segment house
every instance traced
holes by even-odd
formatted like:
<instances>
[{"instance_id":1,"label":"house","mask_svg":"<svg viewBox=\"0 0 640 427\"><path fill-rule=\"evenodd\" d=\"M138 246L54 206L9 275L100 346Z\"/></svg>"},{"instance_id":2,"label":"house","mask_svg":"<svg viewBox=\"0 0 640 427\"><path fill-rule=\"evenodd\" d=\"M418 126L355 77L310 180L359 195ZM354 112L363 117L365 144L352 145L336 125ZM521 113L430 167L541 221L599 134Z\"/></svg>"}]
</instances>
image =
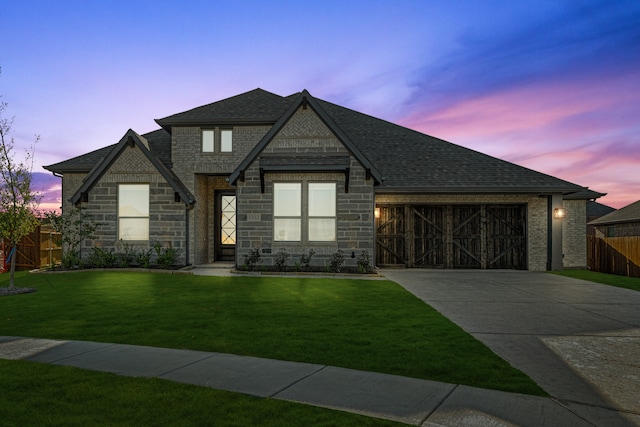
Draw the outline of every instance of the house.
<instances>
[{"instance_id":1,"label":"house","mask_svg":"<svg viewBox=\"0 0 640 427\"><path fill-rule=\"evenodd\" d=\"M595 227L595 233L597 237L613 237L640 236L640 200L629 205L609 213L590 222L589 225Z\"/></svg>"},{"instance_id":2,"label":"house","mask_svg":"<svg viewBox=\"0 0 640 427\"><path fill-rule=\"evenodd\" d=\"M587 201L587 212L586 210L587 217L586 219L587 223L587 236L595 236L595 226L590 224L593 221L599 218L612 212L616 211L616 209L606 205L599 203L595 201Z\"/></svg>"},{"instance_id":3,"label":"house","mask_svg":"<svg viewBox=\"0 0 640 427\"><path fill-rule=\"evenodd\" d=\"M601 272L640 278L640 200L620 209L607 214L590 222L589 226L595 229L594 235L589 237L589 252L588 260L589 268Z\"/></svg>"},{"instance_id":4,"label":"house","mask_svg":"<svg viewBox=\"0 0 640 427\"><path fill-rule=\"evenodd\" d=\"M142 135L129 129L118 143L44 168L63 178L63 211L81 206L99 225L94 240L83 242L84 255L93 247L113 248L121 241L145 247L157 242L179 249L182 264L200 264L229 259L240 266L247 255L257 250L264 266L274 265L274 256L284 250L293 262L313 249L312 265L322 266L340 249L351 267L364 252L377 266L551 270L586 266L585 235L586 202L602 195L582 187L317 98L305 91L284 97L257 88L249 92L156 120L161 129Z\"/></svg>"}]
</instances>

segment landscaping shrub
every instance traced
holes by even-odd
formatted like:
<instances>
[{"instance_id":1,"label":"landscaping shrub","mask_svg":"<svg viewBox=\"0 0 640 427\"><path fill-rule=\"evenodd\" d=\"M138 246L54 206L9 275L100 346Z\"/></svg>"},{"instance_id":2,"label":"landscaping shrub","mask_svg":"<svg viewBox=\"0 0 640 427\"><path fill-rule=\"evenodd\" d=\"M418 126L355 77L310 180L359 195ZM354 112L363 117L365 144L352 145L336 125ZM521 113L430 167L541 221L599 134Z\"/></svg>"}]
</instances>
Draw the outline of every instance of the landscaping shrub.
<instances>
[{"instance_id":1,"label":"landscaping shrub","mask_svg":"<svg viewBox=\"0 0 640 427\"><path fill-rule=\"evenodd\" d=\"M277 271L279 271L283 272L287 270L287 263L290 256L284 249L281 249L276 255L274 260L275 266Z\"/></svg>"},{"instance_id":2,"label":"landscaping shrub","mask_svg":"<svg viewBox=\"0 0 640 427\"><path fill-rule=\"evenodd\" d=\"M357 269L360 274L364 274L372 272L372 268L370 263L370 259L368 251L364 250L360 254L358 258L357 265Z\"/></svg>"},{"instance_id":3,"label":"landscaping shrub","mask_svg":"<svg viewBox=\"0 0 640 427\"><path fill-rule=\"evenodd\" d=\"M331 255L331 257L329 261L329 270L332 272L337 273L341 272L345 259L344 258L344 253L342 250L338 249L338 251Z\"/></svg>"},{"instance_id":4,"label":"landscaping shrub","mask_svg":"<svg viewBox=\"0 0 640 427\"><path fill-rule=\"evenodd\" d=\"M104 250L98 247L94 247L87 261L89 265L95 268L106 268L113 267L116 265L118 258L112 249L108 250Z\"/></svg>"},{"instance_id":5,"label":"landscaping shrub","mask_svg":"<svg viewBox=\"0 0 640 427\"><path fill-rule=\"evenodd\" d=\"M169 268L175 265L177 261L178 254L178 250L173 248L170 243L165 249L158 241L152 246L156 254L156 263L159 268Z\"/></svg>"},{"instance_id":6,"label":"landscaping shrub","mask_svg":"<svg viewBox=\"0 0 640 427\"><path fill-rule=\"evenodd\" d=\"M261 262L261 257L260 252L258 248L253 248L249 253L244 255L244 262L242 266L244 270L252 271L256 269L257 264Z\"/></svg>"},{"instance_id":7,"label":"landscaping shrub","mask_svg":"<svg viewBox=\"0 0 640 427\"><path fill-rule=\"evenodd\" d=\"M315 252L312 248L311 250L309 250L308 254L302 254L300 257L299 264L298 264L303 271L309 271L311 260Z\"/></svg>"}]
</instances>

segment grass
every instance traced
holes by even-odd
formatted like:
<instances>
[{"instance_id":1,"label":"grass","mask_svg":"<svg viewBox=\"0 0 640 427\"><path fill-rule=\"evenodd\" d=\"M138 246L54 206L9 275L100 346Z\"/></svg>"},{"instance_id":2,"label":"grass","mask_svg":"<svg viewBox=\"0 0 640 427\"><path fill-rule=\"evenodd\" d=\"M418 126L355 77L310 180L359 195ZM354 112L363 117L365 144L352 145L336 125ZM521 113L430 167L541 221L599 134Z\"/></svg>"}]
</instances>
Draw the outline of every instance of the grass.
<instances>
[{"instance_id":1,"label":"grass","mask_svg":"<svg viewBox=\"0 0 640 427\"><path fill-rule=\"evenodd\" d=\"M264 399L157 379L124 377L106 373L87 371L75 368L40 364L22 361L0 361L0 394L2 401L0 408L0 424L6 427L21 427L27 425L50 426L81 426L94 425L127 426L151 425L160 426L243 426L254 425L279 427L284 426L398 426L402 424L352 414L271 399Z\"/></svg>"},{"instance_id":2,"label":"grass","mask_svg":"<svg viewBox=\"0 0 640 427\"><path fill-rule=\"evenodd\" d=\"M37 288L39 292L0 298L0 335L111 342L239 354L352 368L528 394L546 395L532 380L500 358L477 340L395 283L388 281L262 277L215 277L119 272L87 272L58 274L24 274L18 277L16 285Z\"/></svg>"},{"instance_id":3,"label":"grass","mask_svg":"<svg viewBox=\"0 0 640 427\"><path fill-rule=\"evenodd\" d=\"M560 275L598 283L639 291L640 291L640 278L635 278L603 273L595 272L587 270L565 270L553 273Z\"/></svg>"}]
</instances>

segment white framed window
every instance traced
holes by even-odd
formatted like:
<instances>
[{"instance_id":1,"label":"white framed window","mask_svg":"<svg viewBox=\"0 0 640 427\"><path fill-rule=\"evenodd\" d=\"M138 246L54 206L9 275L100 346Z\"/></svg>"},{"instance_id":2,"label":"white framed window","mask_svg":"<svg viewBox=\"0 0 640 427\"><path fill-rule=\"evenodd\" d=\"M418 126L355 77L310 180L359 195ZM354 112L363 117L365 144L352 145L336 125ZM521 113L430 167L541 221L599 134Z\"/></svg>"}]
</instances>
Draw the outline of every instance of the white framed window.
<instances>
[{"instance_id":1,"label":"white framed window","mask_svg":"<svg viewBox=\"0 0 640 427\"><path fill-rule=\"evenodd\" d=\"M215 151L215 130L211 129L203 129L202 132L202 152L211 152L211 153Z\"/></svg>"},{"instance_id":2,"label":"white framed window","mask_svg":"<svg viewBox=\"0 0 640 427\"><path fill-rule=\"evenodd\" d=\"M303 242L303 235L306 242L336 242L336 182L316 182L308 183L294 182L280 183L274 183L273 197L274 203L274 241Z\"/></svg>"},{"instance_id":3,"label":"white framed window","mask_svg":"<svg viewBox=\"0 0 640 427\"><path fill-rule=\"evenodd\" d=\"M231 129L221 129L220 134L220 139L221 143L220 150L222 152L232 152L233 138L233 133Z\"/></svg>"},{"instance_id":4,"label":"white framed window","mask_svg":"<svg viewBox=\"0 0 640 427\"><path fill-rule=\"evenodd\" d=\"M310 242L317 241L336 241L336 183L308 183L308 239Z\"/></svg>"},{"instance_id":5,"label":"white framed window","mask_svg":"<svg viewBox=\"0 0 640 427\"><path fill-rule=\"evenodd\" d=\"M149 240L149 184L118 184L118 240Z\"/></svg>"},{"instance_id":6,"label":"white framed window","mask_svg":"<svg viewBox=\"0 0 640 427\"><path fill-rule=\"evenodd\" d=\"M302 194L302 187L301 183L274 183L274 225L274 241L301 241L301 216Z\"/></svg>"},{"instance_id":7,"label":"white framed window","mask_svg":"<svg viewBox=\"0 0 640 427\"><path fill-rule=\"evenodd\" d=\"M203 153L213 153L217 152L222 153L231 153L233 150L233 129L228 129L213 128L209 129L202 129L201 134L201 149Z\"/></svg>"}]
</instances>

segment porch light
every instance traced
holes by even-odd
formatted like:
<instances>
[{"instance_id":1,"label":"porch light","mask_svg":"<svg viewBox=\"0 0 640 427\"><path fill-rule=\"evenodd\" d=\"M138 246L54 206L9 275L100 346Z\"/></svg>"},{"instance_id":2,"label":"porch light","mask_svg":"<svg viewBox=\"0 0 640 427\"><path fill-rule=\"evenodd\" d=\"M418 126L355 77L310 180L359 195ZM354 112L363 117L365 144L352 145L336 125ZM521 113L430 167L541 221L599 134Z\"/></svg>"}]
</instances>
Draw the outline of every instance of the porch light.
<instances>
[{"instance_id":1,"label":"porch light","mask_svg":"<svg viewBox=\"0 0 640 427\"><path fill-rule=\"evenodd\" d=\"M381 211L379 207L375 207L374 210L374 217L375 219L379 219L381 215Z\"/></svg>"},{"instance_id":2,"label":"porch light","mask_svg":"<svg viewBox=\"0 0 640 427\"><path fill-rule=\"evenodd\" d=\"M554 213L553 215L555 219L562 219L566 217L566 210L563 208L556 208L554 209Z\"/></svg>"}]
</instances>

